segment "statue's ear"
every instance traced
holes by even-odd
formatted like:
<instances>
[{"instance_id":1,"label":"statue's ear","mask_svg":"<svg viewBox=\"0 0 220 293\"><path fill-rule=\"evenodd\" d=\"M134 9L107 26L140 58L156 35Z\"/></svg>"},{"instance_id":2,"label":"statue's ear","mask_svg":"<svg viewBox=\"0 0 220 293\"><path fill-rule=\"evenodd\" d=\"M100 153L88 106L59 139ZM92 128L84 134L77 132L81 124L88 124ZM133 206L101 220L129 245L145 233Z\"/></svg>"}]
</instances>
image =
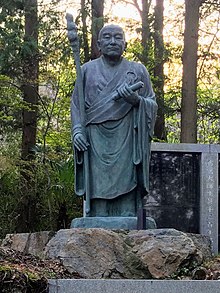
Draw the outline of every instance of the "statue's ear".
<instances>
[{"instance_id":1,"label":"statue's ear","mask_svg":"<svg viewBox=\"0 0 220 293\"><path fill-rule=\"evenodd\" d=\"M97 46L100 52L101 49L100 46L100 40L97 41Z\"/></svg>"},{"instance_id":2,"label":"statue's ear","mask_svg":"<svg viewBox=\"0 0 220 293\"><path fill-rule=\"evenodd\" d=\"M125 42L124 51L126 51L127 47L127 42Z\"/></svg>"}]
</instances>

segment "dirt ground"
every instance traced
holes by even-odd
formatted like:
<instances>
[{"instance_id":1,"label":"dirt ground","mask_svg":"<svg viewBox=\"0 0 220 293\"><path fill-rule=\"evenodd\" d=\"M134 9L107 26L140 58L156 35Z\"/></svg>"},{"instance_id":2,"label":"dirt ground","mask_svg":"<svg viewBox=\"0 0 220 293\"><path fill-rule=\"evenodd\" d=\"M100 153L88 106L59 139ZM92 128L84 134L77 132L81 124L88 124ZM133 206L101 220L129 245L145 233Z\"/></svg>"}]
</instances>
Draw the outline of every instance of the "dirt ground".
<instances>
[{"instance_id":1,"label":"dirt ground","mask_svg":"<svg viewBox=\"0 0 220 293\"><path fill-rule=\"evenodd\" d=\"M32 255L24 255L16 251L5 249L0 248L0 292L3 293L9 292L12 293L43 293L47 292L47 279L58 278L60 279L65 278L80 278L80 276L76 273L71 274L58 262L50 260L42 260Z\"/></svg>"},{"instance_id":2,"label":"dirt ground","mask_svg":"<svg viewBox=\"0 0 220 293\"><path fill-rule=\"evenodd\" d=\"M12 293L44 293L48 292L47 287L47 280L54 278L75 278L81 278L80 274L74 273L70 274L59 262L48 260L42 260L32 255L24 255L16 251L0 248L0 292L5 293L9 292ZM175 279L179 279L210 280L220 280L220 256L217 256L200 266L195 268L191 271L182 269L182 271L175 275Z\"/></svg>"}]
</instances>

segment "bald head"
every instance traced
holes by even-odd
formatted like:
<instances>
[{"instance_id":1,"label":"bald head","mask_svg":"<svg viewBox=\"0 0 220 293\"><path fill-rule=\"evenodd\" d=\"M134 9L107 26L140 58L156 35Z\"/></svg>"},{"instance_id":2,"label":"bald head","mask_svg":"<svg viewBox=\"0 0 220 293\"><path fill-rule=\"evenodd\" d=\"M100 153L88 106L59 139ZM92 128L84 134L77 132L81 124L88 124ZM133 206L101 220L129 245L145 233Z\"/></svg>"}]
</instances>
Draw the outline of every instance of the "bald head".
<instances>
[{"instance_id":1,"label":"bald head","mask_svg":"<svg viewBox=\"0 0 220 293\"><path fill-rule=\"evenodd\" d=\"M111 24L112 25L107 25L102 28L99 34L99 36L97 44L100 51L103 56L109 60L119 60L124 51L126 46L125 39L124 31L123 30L120 26Z\"/></svg>"},{"instance_id":2,"label":"bald head","mask_svg":"<svg viewBox=\"0 0 220 293\"><path fill-rule=\"evenodd\" d=\"M103 33L105 33L105 31L112 30L110 31L114 30L122 33L124 39L125 41L125 34L122 28L118 25L110 24L111 25L106 25L103 27L102 28L99 33L98 38L99 41L102 37Z\"/></svg>"}]
</instances>

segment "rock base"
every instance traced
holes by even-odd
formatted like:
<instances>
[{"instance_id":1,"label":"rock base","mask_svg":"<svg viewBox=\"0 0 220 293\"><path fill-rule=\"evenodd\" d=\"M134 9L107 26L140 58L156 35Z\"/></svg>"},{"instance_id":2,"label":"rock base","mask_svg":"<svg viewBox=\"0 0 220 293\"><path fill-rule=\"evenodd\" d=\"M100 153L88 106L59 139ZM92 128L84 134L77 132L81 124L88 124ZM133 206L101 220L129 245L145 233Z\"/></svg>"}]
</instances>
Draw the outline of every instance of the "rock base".
<instances>
[{"instance_id":1,"label":"rock base","mask_svg":"<svg viewBox=\"0 0 220 293\"><path fill-rule=\"evenodd\" d=\"M201 235L197 235L193 234L193 238L188 234L172 229L154 229L134 231L120 230L109 230L97 228L83 229L77 228L66 230L61 230L50 240L45 249L45 254L46 258L59 259L70 273L77 272L82 278L91 279L150 279L154 278L159 279L163 279L179 272L183 267L189 270L199 265L205 260L211 256L211 247L209 238Z\"/></svg>"},{"instance_id":2,"label":"rock base","mask_svg":"<svg viewBox=\"0 0 220 293\"><path fill-rule=\"evenodd\" d=\"M25 254L31 253L41 257L55 260L61 262L69 273L74 274L84 279L160 279L171 278L178 275L180 271L191 271L198 267L212 256L211 247L211 242L209 237L197 234L188 234L172 229L124 230L123 229L115 230L96 228L73 228L69 229L59 230L55 235L50 232L46 232L15 234L7 235L3 241L1 246L23 252Z\"/></svg>"}]
</instances>

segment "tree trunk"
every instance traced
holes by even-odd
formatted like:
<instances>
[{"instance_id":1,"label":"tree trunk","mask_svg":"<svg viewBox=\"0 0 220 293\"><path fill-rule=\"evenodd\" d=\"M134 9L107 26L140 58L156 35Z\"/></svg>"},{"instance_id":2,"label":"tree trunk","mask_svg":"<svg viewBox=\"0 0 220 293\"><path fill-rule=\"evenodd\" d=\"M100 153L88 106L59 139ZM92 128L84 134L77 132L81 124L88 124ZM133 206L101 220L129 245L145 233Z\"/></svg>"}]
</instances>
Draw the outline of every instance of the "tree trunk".
<instances>
[{"instance_id":1,"label":"tree trunk","mask_svg":"<svg viewBox=\"0 0 220 293\"><path fill-rule=\"evenodd\" d=\"M164 52L163 29L163 18L164 4L164 0L156 0L156 4L154 10L155 17L154 24L154 53L155 65L154 70L155 84L154 82L158 106L158 112L154 132L156 137L160 140L166 140L165 122L164 111L164 72L163 68L164 62Z\"/></svg>"},{"instance_id":2,"label":"tree trunk","mask_svg":"<svg viewBox=\"0 0 220 293\"><path fill-rule=\"evenodd\" d=\"M149 11L152 0L142 0L142 10L141 14L142 28L142 49L143 47L141 61L144 65L147 65L149 60L149 48L150 30Z\"/></svg>"},{"instance_id":3,"label":"tree trunk","mask_svg":"<svg viewBox=\"0 0 220 293\"><path fill-rule=\"evenodd\" d=\"M86 19L88 15L88 10L87 12L85 0L81 0L81 9L82 27L83 42L84 56L84 62L85 62L89 61L90 57L89 50L88 35Z\"/></svg>"},{"instance_id":4,"label":"tree trunk","mask_svg":"<svg viewBox=\"0 0 220 293\"><path fill-rule=\"evenodd\" d=\"M25 30L23 54L23 99L26 107L23 111L22 140L21 158L24 162L21 174L22 189L23 195L22 199L19 203L18 211L17 232L27 232L32 230L36 220L35 213L36 199L34 187L34 153L33 149L36 144L37 116L38 92L38 73L39 69L38 52L38 23L37 4L37 0L25 0Z\"/></svg>"},{"instance_id":5,"label":"tree trunk","mask_svg":"<svg viewBox=\"0 0 220 293\"><path fill-rule=\"evenodd\" d=\"M181 134L180 141L186 143L197 143L197 78L197 60L198 40L199 18L199 9L201 5L202 1L200 0L185 0L185 20L184 43L184 47L182 59L183 65L182 90L181 113Z\"/></svg>"},{"instance_id":6,"label":"tree trunk","mask_svg":"<svg viewBox=\"0 0 220 293\"><path fill-rule=\"evenodd\" d=\"M101 55L97 46L98 35L101 28L103 27L104 23L103 10L104 12L104 0L92 0L92 4L91 2L92 8L92 31L91 50L91 59L95 59L99 57Z\"/></svg>"},{"instance_id":7,"label":"tree trunk","mask_svg":"<svg viewBox=\"0 0 220 293\"><path fill-rule=\"evenodd\" d=\"M22 152L22 160L31 160L33 157L33 148L36 143L37 114L38 94L38 73L39 69L38 54L38 27L37 4L37 0L26 0L25 5L25 29L24 44L29 47L29 50L24 52L23 72L24 76L23 91L24 101L28 107L28 109L24 109L23 114L23 119Z\"/></svg>"}]
</instances>

